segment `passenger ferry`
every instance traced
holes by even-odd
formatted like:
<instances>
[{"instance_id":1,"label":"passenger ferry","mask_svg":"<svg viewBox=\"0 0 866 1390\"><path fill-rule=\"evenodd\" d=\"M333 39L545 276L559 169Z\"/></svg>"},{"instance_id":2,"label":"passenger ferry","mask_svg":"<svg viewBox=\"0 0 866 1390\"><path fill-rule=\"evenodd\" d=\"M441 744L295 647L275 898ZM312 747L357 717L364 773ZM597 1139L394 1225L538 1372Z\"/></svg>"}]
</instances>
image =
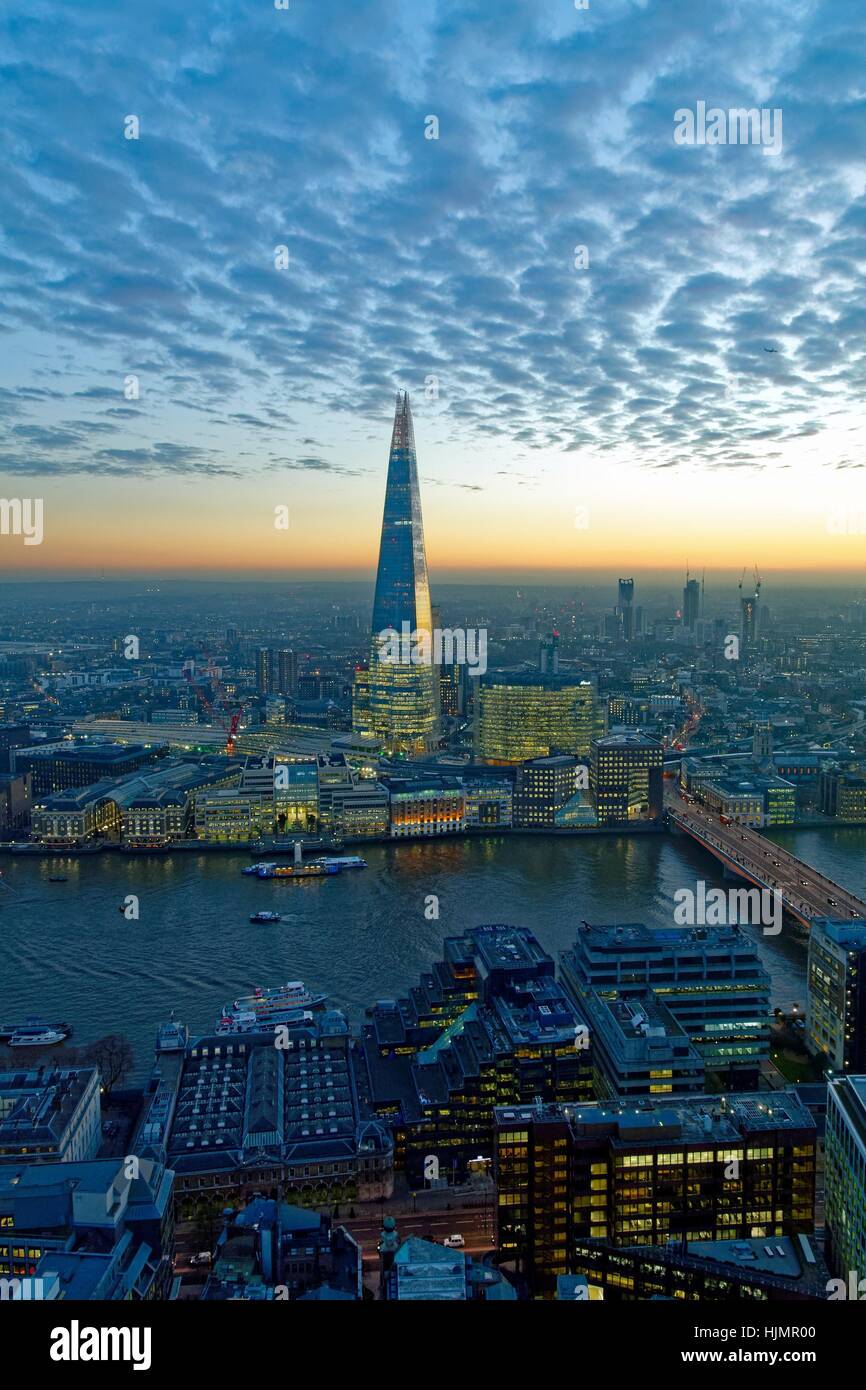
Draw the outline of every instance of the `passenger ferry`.
<instances>
[{"instance_id":1,"label":"passenger ferry","mask_svg":"<svg viewBox=\"0 0 866 1390\"><path fill-rule=\"evenodd\" d=\"M339 872L337 866L326 866L317 862L305 864L290 864L259 867L258 877L264 879L293 879L325 876Z\"/></svg>"},{"instance_id":2,"label":"passenger ferry","mask_svg":"<svg viewBox=\"0 0 866 1390\"><path fill-rule=\"evenodd\" d=\"M342 856L338 857L320 856L306 863L279 864L265 863L254 866L258 878L270 879L316 877L335 874L348 869L367 868L366 860L358 856Z\"/></svg>"},{"instance_id":3,"label":"passenger ferry","mask_svg":"<svg viewBox=\"0 0 866 1390\"><path fill-rule=\"evenodd\" d=\"M305 1011L324 1007L326 1000L326 994L312 995L301 981L294 981L266 991L258 986L252 995L243 996L224 1006L217 1025L218 1031L237 1031L238 1022L243 1019L245 1028L250 1026L247 1016L251 1016L260 1028L291 1021L297 1021Z\"/></svg>"}]
</instances>

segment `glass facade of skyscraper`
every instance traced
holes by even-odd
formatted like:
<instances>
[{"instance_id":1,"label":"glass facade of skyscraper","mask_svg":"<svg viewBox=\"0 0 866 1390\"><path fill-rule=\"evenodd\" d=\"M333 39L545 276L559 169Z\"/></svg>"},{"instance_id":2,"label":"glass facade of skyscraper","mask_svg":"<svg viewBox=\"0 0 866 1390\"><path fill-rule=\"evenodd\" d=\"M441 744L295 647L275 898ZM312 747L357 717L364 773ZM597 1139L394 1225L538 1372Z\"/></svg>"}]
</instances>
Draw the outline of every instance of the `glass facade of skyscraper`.
<instances>
[{"instance_id":1,"label":"glass facade of skyscraper","mask_svg":"<svg viewBox=\"0 0 866 1390\"><path fill-rule=\"evenodd\" d=\"M597 732L595 691L592 684L575 676L528 673L492 672L482 678L477 694L474 737L476 758L480 761L497 764L516 764L556 752L587 756Z\"/></svg>"},{"instance_id":2,"label":"glass facade of skyscraper","mask_svg":"<svg viewBox=\"0 0 866 1390\"><path fill-rule=\"evenodd\" d=\"M432 633L432 620L412 417L407 393L398 394L389 461L373 614L370 663L353 703L354 729L378 735L390 753L420 753L434 747L438 731L438 669L433 665L393 659L384 636L389 633L401 636L407 623L409 632Z\"/></svg>"}]
</instances>

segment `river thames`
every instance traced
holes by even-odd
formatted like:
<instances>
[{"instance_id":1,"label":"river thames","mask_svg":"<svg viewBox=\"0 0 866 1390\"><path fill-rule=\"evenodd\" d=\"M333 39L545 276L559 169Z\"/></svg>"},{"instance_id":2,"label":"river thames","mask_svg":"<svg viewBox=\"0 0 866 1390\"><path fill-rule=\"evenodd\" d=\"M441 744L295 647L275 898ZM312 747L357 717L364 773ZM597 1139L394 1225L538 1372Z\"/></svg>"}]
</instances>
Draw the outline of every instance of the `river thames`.
<instances>
[{"instance_id":1,"label":"river thames","mask_svg":"<svg viewBox=\"0 0 866 1390\"><path fill-rule=\"evenodd\" d=\"M368 869L305 882L263 881L241 873L251 856L217 853L127 856L112 852L63 860L4 856L0 902L0 1010L2 1021L19 1022L29 1013L74 1025L73 1043L86 1043L107 1032L124 1032L133 1043L137 1080L150 1069L155 1027L172 1012L194 1031L211 1028L224 1002L254 988L300 978L359 1023L369 1003L405 992L440 954L442 939L484 922L528 925L552 955L569 945L582 918L595 923L645 922L652 927L673 926L674 893L702 878L708 886L724 886L717 863L686 838L651 835L548 838L515 836L363 847ZM852 891L866 897L866 828L802 830L777 836L782 844ZM772 981L772 1004L805 1004L805 944L788 927L776 938L752 928ZM248 915L262 908L283 913L280 925L252 925ZM139 898L139 920L127 921L118 908L130 893ZM438 899L438 921L427 904L432 894ZM59 873L68 875L65 884L48 881Z\"/></svg>"}]
</instances>

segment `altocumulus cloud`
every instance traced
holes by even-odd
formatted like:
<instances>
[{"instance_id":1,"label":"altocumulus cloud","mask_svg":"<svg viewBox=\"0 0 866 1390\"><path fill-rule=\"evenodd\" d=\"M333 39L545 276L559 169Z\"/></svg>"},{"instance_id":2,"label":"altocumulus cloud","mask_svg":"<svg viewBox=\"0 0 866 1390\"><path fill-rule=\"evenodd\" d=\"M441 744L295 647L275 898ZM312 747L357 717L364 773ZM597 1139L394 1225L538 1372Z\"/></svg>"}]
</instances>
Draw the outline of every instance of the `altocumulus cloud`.
<instances>
[{"instance_id":1,"label":"altocumulus cloud","mask_svg":"<svg viewBox=\"0 0 866 1390\"><path fill-rule=\"evenodd\" d=\"M864 379L863 263L866 258L862 0L666 0L664 5L615 0L577 12L568 0L340 0L276 10L264 0L227 0L202 6L152 0L145 6L84 0L68 6L11 0L5 56L0 350L4 361L0 469L234 473L241 439L282 437L292 451L291 413L314 406L379 419L397 380L413 389L418 416L434 406L439 429L507 438L525 448L627 450L653 468L695 459L719 467L774 461L760 446L823 431L829 414L860 402ZM784 151L771 161L753 147L685 148L673 144L673 112L700 99L724 108L760 105L784 110ZM192 411L207 433L166 444L163 408ZM146 404L122 397L128 374L147 382ZM338 472L317 456L299 454L288 467ZM71 398L94 417L63 425ZM123 139L125 115L139 116L140 139ZM439 118L439 140L424 140L425 116ZM441 384L435 404L423 395L431 376ZM286 269L273 266L277 245L289 249ZM575 248L586 247L588 264L576 269Z\"/></svg>"}]
</instances>

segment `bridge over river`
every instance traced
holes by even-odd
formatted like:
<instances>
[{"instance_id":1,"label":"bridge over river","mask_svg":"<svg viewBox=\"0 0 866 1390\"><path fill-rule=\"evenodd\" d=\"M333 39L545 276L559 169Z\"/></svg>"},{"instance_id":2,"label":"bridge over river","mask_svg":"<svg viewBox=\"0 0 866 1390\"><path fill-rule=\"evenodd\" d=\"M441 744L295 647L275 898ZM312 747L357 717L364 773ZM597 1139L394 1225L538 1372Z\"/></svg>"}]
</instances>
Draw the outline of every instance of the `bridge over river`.
<instances>
[{"instance_id":1,"label":"bridge over river","mask_svg":"<svg viewBox=\"0 0 866 1390\"><path fill-rule=\"evenodd\" d=\"M711 853L725 868L760 888L776 890L780 893L785 910L807 928L816 916L843 919L866 918L866 903L787 851L749 827L735 823L723 824L717 815L700 805L686 802L671 788L666 788L665 805L669 825L689 835Z\"/></svg>"}]
</instances>

